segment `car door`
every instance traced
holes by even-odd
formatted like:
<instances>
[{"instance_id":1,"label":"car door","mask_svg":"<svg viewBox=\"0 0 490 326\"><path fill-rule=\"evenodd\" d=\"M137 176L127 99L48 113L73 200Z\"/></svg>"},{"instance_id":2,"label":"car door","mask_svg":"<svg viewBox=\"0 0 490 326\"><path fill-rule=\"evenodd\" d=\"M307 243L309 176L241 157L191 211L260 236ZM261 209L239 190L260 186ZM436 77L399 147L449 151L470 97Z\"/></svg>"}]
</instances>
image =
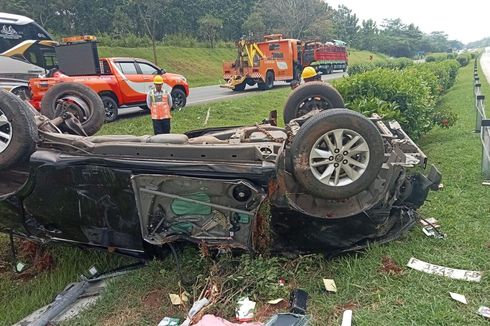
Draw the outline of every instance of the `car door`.
<instances>
[{"instance_id":1,"label":"car door","mask_svg":"<svg viewBox=\"0 0 490 326\"><path fill-rule=\"evenodd\" d=\"M134 61L126 60L115 62L115 66L119 71L121 79L120 81L121 85L120 86L122 93L124 97L124 103L135 103L144 102L148 89L146 85L142 75L138 73L138 69Z\"/></svg>"},{"instance_id":2,"label":"car door","mask_svg":"<svg viewBox=\"0 0 490 326\"><path fill-rule=\"evenodd\" d=\"M136 61L136 65L137 63L137 68L139 68L139 73L144 77L142 77L148 88L152 86L154 77L161 72L161 69L147 62ZM164 82L163 88L167 90L165 91L169 92L171 91L171 87L166 81L165 74L162 75Z\"/></svg>"}]
</instances>

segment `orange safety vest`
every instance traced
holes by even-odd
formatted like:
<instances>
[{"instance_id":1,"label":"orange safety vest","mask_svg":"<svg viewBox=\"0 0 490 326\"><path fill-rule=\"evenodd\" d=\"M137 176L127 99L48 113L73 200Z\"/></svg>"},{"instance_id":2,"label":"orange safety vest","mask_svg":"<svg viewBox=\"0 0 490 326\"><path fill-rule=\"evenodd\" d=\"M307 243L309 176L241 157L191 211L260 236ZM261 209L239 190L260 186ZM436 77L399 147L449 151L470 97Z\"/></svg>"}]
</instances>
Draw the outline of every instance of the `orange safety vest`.
<instances>
[{"instance_id":1,"label":"orange safety vest","mask_svg":"<svg viewBox=\"0 0 490 326\"><path fill-rule=\"evenodd\" d=\"M170 114L171 109L168 103L168 94L160 92L156 95L154 90L151 90L150 97L151 104L150 106L151 114L151 118L154 120L171 119L171 112Z\"/></svg>"}]
</instances>

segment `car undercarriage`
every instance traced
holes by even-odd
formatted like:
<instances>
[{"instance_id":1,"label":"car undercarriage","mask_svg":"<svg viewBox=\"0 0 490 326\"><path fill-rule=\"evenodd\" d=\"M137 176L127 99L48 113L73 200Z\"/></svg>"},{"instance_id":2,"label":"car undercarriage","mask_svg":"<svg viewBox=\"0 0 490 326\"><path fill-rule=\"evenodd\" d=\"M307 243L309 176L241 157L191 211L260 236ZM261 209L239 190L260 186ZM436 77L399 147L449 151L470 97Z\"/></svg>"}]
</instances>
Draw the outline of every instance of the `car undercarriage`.
<instances>
[{"instance_id":1,"label":"car undercarriage","mask_svg":"<svg viewBox=\"0 0 490 326\"><path fill-rule=\"evenodd\" d=\"M28 106L2 93L0 100L0 122L3 114L10 122L5 105L14 102L28 113L24 123L30 120L36 125L35 144L28 156L12 165L0 167L0 226L3 231L43 241L57 241L105 248L130 255L143 256L151 249L175 242L189 242L212 249L278 253L289 252L320 252L330 255L362 248L371 243L381 243L397 238L411 227L417 219L417 210L424 202L430 190L438 190L441 174L432 166L427 177L421 172L428 165L426 156L395 121L384 121L378 116L368 118L344 108L313 109L303 115L295 114L293 119L286 119L284 128L278 127L274 118L255 125L201 129L181 134L146 136L119 135L85 137L74 119L68 115L55 121L31 112ZM318 96L329 97L332 91L329 85L303 86L289 97L302 97L302 103ZM284 115L302 111L296 103L294 108L286 106Z\"/></svg>"}]
</instances>

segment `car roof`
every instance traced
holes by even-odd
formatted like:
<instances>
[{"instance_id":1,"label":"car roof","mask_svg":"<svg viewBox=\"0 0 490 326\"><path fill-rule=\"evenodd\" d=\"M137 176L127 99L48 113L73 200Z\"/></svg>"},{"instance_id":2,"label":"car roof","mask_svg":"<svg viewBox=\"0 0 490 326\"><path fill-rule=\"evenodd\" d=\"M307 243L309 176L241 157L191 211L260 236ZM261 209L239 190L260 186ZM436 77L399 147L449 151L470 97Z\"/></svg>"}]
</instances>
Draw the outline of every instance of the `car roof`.
<instances>
[{"instance_id":1,"label":"car roof","mask_svg":"<svg viewBox=\"0 0 490 326\"><path fill-rule=\"evenodd\" d=\"M33 22L33 20L32 19L25 16L13 14L2 12L0 12L0 23L6 24L10 24L23 25Z\"/></svg>"},{"instance_id":2,"label":"car roof","mask_svg":"<svg viewBox=\"0 0 490 326\"><path fill-rule=\"evenodd\" d=\"M110 59L117 62L124 61L136 61L141 62L148 63L152 65L156 65L155 64L148 60L143 59L139 58L129 57L109 57L106 59ZM104 59L103 57L102 59Z\"/></svg>"}]
</instances>

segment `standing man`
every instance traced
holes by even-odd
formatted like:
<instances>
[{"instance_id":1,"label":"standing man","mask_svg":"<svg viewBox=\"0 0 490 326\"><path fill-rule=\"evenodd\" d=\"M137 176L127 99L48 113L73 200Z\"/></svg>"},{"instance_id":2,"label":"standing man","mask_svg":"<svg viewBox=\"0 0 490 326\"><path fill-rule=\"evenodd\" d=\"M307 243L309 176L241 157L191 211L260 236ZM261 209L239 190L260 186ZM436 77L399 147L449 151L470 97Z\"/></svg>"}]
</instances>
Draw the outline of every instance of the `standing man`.
<instances>
[{"instance_id":1,"label":"standing man","mask_svg":"<svg viewBox=\"0 0 490 326\"><path fill-rule=\"evenodd\" d=\"M150 109L151 113L151 118L153 123L153 127L155 135L162 134L166 134L170 133L171 125L171 114L172 100L171 95L166 92L163 88L163 79L160 75L156 75L154 79L154 87L151 88L147 95L146 101L147 105Z\"/></svg>"}]
</instances>

